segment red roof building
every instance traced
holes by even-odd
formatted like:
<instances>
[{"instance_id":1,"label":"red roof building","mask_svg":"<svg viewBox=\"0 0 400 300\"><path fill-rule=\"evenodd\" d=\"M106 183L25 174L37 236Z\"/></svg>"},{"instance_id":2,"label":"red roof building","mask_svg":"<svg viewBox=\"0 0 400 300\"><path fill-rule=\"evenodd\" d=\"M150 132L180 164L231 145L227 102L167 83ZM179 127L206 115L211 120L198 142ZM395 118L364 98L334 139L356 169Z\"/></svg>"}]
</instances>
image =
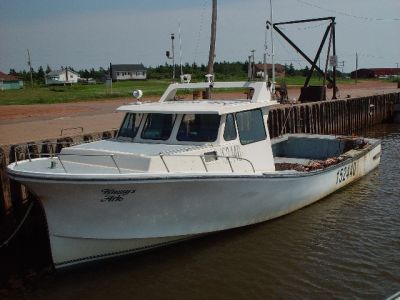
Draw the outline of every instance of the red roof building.
<instances>
[{"instance_id":1,"label":"red roof building","mask_svg":"<svg viewBox=\"0 0 400 300\"><path fill-rule=\"evenodd\" d=\"M5 81L17 81L20 80L16 77L15 76L6 74L0 71L0 80Z\"/></svg>"},{"instance_id":2,"label":"red roof building","mask_svg":"<svg viewBox=\"0 0 400 300\"><path fill-rule=\"evenodd\" d=\"M16 77L12 75L9 75L0 71L0 91L14 89L21 89L23 86L23 81Z\"/></svg>"}]
</instances>

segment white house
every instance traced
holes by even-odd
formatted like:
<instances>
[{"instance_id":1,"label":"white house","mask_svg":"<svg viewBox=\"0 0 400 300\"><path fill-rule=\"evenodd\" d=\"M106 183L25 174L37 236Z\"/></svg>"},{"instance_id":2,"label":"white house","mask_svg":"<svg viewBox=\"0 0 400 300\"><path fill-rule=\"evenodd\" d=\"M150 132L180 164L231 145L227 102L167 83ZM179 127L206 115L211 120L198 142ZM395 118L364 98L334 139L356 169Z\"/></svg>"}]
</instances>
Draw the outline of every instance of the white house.
<instances>
[{"instance_id":1,"label":"white house","mask_svg":"<svg viewBox=\"0 0 400 300\"><path fill-rule=\"evenodd\" d=\"M79 78L80 78L79 74L67 68L60 70L52 71L45 76L45 84L47 85L66 84L70 84L77 83Z\"/></svg>"},{"instance_id":2,"label":"white house","mask_svg":"<svg viewBox=\"0 0 400 300\"><path fill-rule=\"evenodd\" d=\"M111 70L111 72L113 81L122 80L146 80L147 78L147 71L143 64L112 64L111 66L110 64Z\"/></svg>"}]
</instances>

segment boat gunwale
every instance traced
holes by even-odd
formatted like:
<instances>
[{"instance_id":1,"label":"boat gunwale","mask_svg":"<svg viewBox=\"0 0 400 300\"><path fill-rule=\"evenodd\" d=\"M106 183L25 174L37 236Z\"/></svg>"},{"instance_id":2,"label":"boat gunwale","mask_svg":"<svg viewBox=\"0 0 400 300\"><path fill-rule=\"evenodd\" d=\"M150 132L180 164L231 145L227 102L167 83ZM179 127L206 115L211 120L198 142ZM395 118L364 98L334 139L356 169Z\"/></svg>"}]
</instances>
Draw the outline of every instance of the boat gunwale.
<instances>
[{"instance_id":1,"label":"boat gunwale","mask_svg":"<svg viewBox=\"0 0 400 300\"><path fill-rule=\"evenodd\" d=\"M14 180L23 179L33 182L39 182L43 183L47 182L60 183L76 183L85 184L90 183L94 184L99 183L103 184L109 182L110 184L132 182L142 183L151 182L177 181L210 180L233 179L248 179L295 178L313 176L330 171L348 164L361 158L377 147L381 145L381 141L376 139L367 139L371 142L367 147L360 150L357 154L338 163L324 168L310 171L300 172L298 171L288 172L288 170L267 172L245 173L204 173L200 174L192 173L153 173L146 173L112 174L101 175L97 174L80 174L62 173L58 174L28 173L23 173L7 167L8 176ZM137 175L141 177L132 177L132 175Z\"/></svg>"}]
</instances>

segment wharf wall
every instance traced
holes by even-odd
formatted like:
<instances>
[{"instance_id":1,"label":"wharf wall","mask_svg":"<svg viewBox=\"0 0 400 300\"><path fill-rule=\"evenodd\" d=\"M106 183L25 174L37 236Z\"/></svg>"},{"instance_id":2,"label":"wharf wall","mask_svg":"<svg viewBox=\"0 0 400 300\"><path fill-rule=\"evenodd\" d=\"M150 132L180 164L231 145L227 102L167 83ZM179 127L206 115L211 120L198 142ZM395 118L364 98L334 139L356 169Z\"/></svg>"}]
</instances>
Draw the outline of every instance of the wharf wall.
<instances>
[{"instance_id":1,"label":"wharf wall","mask_svg":"<svg viewBox=\"0 0 400 300\"><path fill-rule=\"evenodd\" d=\"M280 105L271 109L269 113L269 131L271 138L287 133L308 133L350 135L355 134L374 125L390 121L394 115L395 109L400 103L400 93L392 93L390 94L379 95L357 98L353 98L289 105ZM13 161L28 158L29 152L32 158L37 157L41 153L48 153L54 149L93 140L111 138L116 134L115 130L108 131L41 141L29 142L23 145L16 145L0 146L0 225L10 218L16 220L20 219L24 213L27 201L31 196L23 186L16 182L9 179L6 173L6 166ZM45 143L51 143L51 147L44 146Z\"/></svg>"}]
</instances>

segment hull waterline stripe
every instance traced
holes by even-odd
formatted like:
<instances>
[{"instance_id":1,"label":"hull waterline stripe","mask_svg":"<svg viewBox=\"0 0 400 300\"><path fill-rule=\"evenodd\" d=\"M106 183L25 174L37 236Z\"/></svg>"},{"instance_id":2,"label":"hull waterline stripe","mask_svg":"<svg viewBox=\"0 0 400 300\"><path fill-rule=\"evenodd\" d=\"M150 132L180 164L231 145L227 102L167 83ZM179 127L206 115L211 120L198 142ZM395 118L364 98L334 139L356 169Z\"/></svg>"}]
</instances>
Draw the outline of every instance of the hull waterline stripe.
<instances>
[{"instance_id":1,"label":"hull waterline stripe","mask_svg":"<svg viewBox=\"0 0 400 300\"><path fill-rule=\"evenodd\" d=\"M56 268L64 267L62 266L72 265L80 263L92 261L100 259L110 257L120 256L151 249L169 245L172 244L198 237L206 234L195 234L195 235L188 237L178 239L166 242L159 243L147 246L120 251L112 252L104 254L95 255L81 258L75 259L70 260L57 263L53 263Z\"/></svg>"}]
</instances>

